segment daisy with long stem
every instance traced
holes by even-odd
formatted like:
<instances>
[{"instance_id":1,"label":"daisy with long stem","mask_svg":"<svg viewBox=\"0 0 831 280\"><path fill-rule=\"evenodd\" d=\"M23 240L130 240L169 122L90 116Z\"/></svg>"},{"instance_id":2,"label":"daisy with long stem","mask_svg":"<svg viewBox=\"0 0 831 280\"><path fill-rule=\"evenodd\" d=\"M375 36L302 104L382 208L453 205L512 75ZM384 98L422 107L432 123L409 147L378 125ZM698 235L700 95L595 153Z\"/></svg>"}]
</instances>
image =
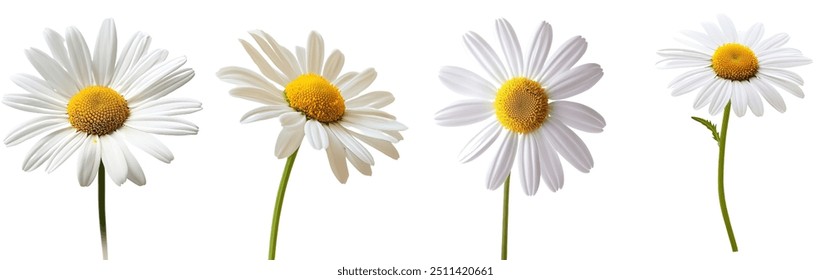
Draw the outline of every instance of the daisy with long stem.
<instances>
[{"instance_id":1,"label":"daisy with long stem","mask_svg":"<svg viewBox=\"0 0 831 280\"><path fill-rule=\"evenodd\" d=\"M189 81L195 75L192 69L182 67L187 60L183 57L167 60L168 51L162 50L149 50L150 36L138 32L125 46L118 58L116 29L113 20L108 19L103 22L92 54L83 36L75 27L68 28L65 37L48 28L44 33L51 55L33 47L25 51L27 57L41 77L24 74L13 75L12 81L27 92L23 94L8 94L3 97L3 103L13 108L40 115L15 128L3 141L8 146L13 146L44 133L44 137L34 145L24 159L23 169L28 172L46 164L46 172L52 172L79 150L77 175L80 186L89 186L98 175L98 207L103 260L108 258L105 199L105 173L119 186L129 180L139 186L146 184L145 174L127 144L127 142L166 163L174 160L171 151L152 135L195 135L198 131L198 126L176 116L201 111L201 102L184 98L163 98Z\"/></svg>"},{"instance_id":2,"label":"daisy with long stem","mask_svg":"<svg viewBox=\"0 0 831 280\"><path fill-rule=\"evenodd\" d=\"M375 160L361 142L396 160L399 155L393 144L403 139L400 131L407 129L394 116L381 110L394 101L393 95L385 91L377 91L361 94L375 80L377 73L371 68L358 72L341 73L344 62L344 55L336 49L325 59L323 38L316 32L310 33L306 48L297 47L294 54L274 40L271 35L262 31L249 32L260 50L245 40L239 40L262 74L240 67L227 67L220 70L217 74L220 79L238 86L230 91L232 96L260 103L264 105L245 113L241 119L242 124L279 117L282 128L276 141L275 154L279 159L288 157L278 189L272 221L268 259L275 259L278 228L289 177L301 143L304 138L313 149L326 151L331 169L339 182L346 183L349 175L346 164L347 160L361 173L370 177Z\"/></svg>"},{"instance_id":3,"label":"daisy with long stem","mask_svg":"<svg viewBox=\"0 0 831 280\"><path fill-rule=\"evenodd\" d=\"M711 23L703 23L705 33L694 31L681 32L690 40L683 40L686 45L693 49L664 49L657 53L665 58L658 63L661 68L694 68L677 77L669 84L673 96L678 96L694 91L699 91L694 103L694 109L700 109L709 104L709 112L712 116L722 111L721 131L710 121L696 117L691 117L709 129L719 148L718 173L718 196L723 219L732 251L737 252L738 248L727 208L724 187L724 171L728 123L731 110L739 117L745 116L748 106L755 116L762 116L764 111L762 98L779 112L785 112L786 106L782 97L774 86L786 91L801 99L805 96L800 86L805 82L797 73L782 69L810 64L811 60L803 56L801 52L795 49L782 47L790 40L788 34L780 33L763 40L764 26L757 23L743 33L739 33L730 19L723 15L718 15L718 25Z\"/></svg>"},{"instance_id":4,"label":"daisy with long stem","mask_svg":"<svg viewBox=\"0 0 831 280\"><path fill-rule=\"evenodd\" d=\"M606 124L602 116L594 110L579 103L563 100L579 94L594 86L603 75L601 66L591 63L574 66L587 49L586 40L579 36L572 37L549 56L552 40L552 27L544 21L538 29L526 57L522 52L516 34L508 21L501 19L496 21L496 28L506 64L482 37L472 31L464 35L464 43L491 79L487 80L478 74L462 68L449 66L441 69L439 76L441 82L453 91L471 98L455 102L437 113L435 119L441 126L463 126L485 121L487 125L461 150L460 161L467 162L477 158L501 137L501 141L495 158L490 166L486 182L487 189L494 190L504 184L502 226L501 259L507 259L509 192L511 170L516 160L518 164L518 178L525 194L531 196L537 192L541 178L552 192L563 188L564 178L560 156L581 172L587 173L595 165L592 156L585 144L571 128L594 133L601 132Z\"/></svg>"}]
</instances>

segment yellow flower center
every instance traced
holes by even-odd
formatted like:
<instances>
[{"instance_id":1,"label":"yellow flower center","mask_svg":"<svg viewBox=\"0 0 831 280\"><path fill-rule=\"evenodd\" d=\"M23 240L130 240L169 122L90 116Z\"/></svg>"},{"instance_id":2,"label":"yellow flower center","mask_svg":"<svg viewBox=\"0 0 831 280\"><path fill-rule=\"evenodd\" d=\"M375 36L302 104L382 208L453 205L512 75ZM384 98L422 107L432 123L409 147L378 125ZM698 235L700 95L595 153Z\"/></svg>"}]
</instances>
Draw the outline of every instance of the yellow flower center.
<instances>
[{"instance_id":1,"label":"yellow flower center","mask_svg":"<svg viewBox=\"0 0 831 280\"><path fill-rule=\"evenodd\" d=\"M81 90L70 99L67 106L67 112L70 124L79 131L94 135L107 135L120 128L130 115L130 110L127 102L124 97L114 90L108 87L102 86L90 86Z\"/></svg>"},{"instance_id":2,"label":"yellow flower center","mask_svg":"<svg viewBox=\"0 0 831 280\"><path fill-rule=\"evenodd\" d=\"M721 46L715 51L712 57L712 67L718 77L735 81L745 81L755 76L759 68L759 63L757 58L752 50L746 46L736 43L729 43Z\"/></svg>"},{"instance_id":3,"label":"yellow flower center","mask_svg":"<svg viewBox=\"0 0 831 280\"><path fill-rule=\"evenodd\" d=\"M512 131L523 134L532 132L541 126L549 114L548 98L546 92L538 82L522 77L517 77L509 80L502 85L498 91L493 104L495 109L497 120L506 128Z\"/></svg>"},{"instance_id":4,"label":"yellow flower center","mask_svg":"<svg viewBox=\"0 0 831 280\"><path fill-rule=\"evenodd\" d=\"M339 121L345 112L345 104L339 89L324 78L316 74L309 73L301 75L287 85L285 89L286 98L290 107L305 114L307 117L325 123Z\"/></svg>"}]
</instances>

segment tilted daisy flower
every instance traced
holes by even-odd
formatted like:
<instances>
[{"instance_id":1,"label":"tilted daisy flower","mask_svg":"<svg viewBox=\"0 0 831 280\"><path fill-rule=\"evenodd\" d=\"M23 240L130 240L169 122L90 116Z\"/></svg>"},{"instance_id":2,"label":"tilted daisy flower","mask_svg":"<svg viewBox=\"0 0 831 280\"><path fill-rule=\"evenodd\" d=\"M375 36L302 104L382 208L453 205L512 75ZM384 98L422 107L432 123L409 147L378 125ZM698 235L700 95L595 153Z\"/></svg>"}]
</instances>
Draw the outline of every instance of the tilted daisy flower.
<instances>
[{"instance_id":1,"label":"tilted daisy flower","mask_svg":"<svg viewBox=\"0 0 831 280\"><path fill-rule=\"evenodd\" d=\"M239 40L262 74L240 67L224 67L217 74L220 79L238 86L230 91L230 95L264 104L242 115L241 122L246 123L275 118L279 118L282 128L276 141L275 154L280 159L288 157L278 192L271 237L269 259L274 260L279 218L286 186L295 157L304 138L313 149L326 151L331 169L338 181L344 184L348 178L347 160L362 174L369 176L375 161L365 144L394 159L400 155L392 144L404 139L399 132L407 129L394 116L381 110L394 101L393 94L385 91L377 91L361 94L376 78L376 71L370 68L360 72L341 73L344 62L344 55L337 49L324 59L324 41L318 33L313 32L309 35L306 48L297 47L295 55L279 44L269 34L262 31L251 31L250 34L259 48L244 40Z\"/></svg>"},{"instance_id":2,"label":"tilted daisy flower","mask_svg":"<svg viewBox=\"0 0 831 280\"><path fill-rule=\"evenodd\" d=\"M594 165L592 156L585 144L571 128L594 133L601 132L605 125L605 120L598 112L580 103L563 100L581 93L595 85L603 75L600 65L591 63L574 66L587 49L586 40L579 36L571 38L549 56L552 39L552 28L544 21L538 29L531 45L524 56L513 28L508 21L501 19L496 21L496 28L506 64L482 37L472 31L464 35L465 45L489 75L490 80L463 68L449 66L441 69L439 76L441 82L453 91L471 98L456 102L438 112L435 117L440 126L462 126L482 122L486 123L484 127L463 149L460 155L461 162L468 162L478 157L492 145L498 143L498 150L488 172L486 185L489 190L496 190L504 181L503 235L502 258L507 258L507 216L510 172L517 162L520 182L526 195L534 195L538 190L541 178L552 192L563 188L564 178L560 156L581 172L588 172Z\"/></svg>"},{"instance_id":3,"label":"tilted daisy flower","mask_svg":"<svg viewBox=\"0 0 831 280\"><path fill-rule=\"evenodd\" d=\"M167 60L168 51L162 50L149 50L150 37L142 33L135 34L118 56L115 24L111 18L103 22L92 54L81 33L74 27L68 28L64 37L49 28L44 33L51 55L33 47L25 51L27 57L41 77L25 74L12 76L12 81L27 92L22 94L8 94L3 97L3 103L16 109L39 114L12 131L4 140L5 145L13 146L39 135L46 133L31 149L24 159L23 170L30 171L46 165L46 172L52 172L74 154L78 153L77 175L80 185L89 186L98 174L99 196L99 216L101 227L103 257L107 260L106 229L104 199L104 167L112 180L119 186L129 180L138 185L146 184L145 174L127 144L134 146L168 164L173 158L172 152L153 135L192 135L198 132L197 126L176 116L201 110L201 102L184 98L163 98L190 80L194 75L193 70L182 67L187 60L183 57Z\"/></svg>"},{"instance_id":4,"label":"tilted daisy flower","mask_svg":"<svg viewBox=\"0 0 831 280\"><path fill-rule=\"evenodd\" d=\"M743 33L739 33L730 18L723 15L718 15L718 25L711 23L703 23L705 33L694 31L682 31L690 40L683 40L691 49L665 49L657 52L665 58L658 62L660 68L693 68L671 81L672 95L677 96L698 90L698 95L694 102L694 109L700 109L709 104L709 113L714 115L723 110L721 133L717 131L716 125L705 119L693 117L693 119L708 128L719 145L719 169L718 180L720 205L732 250L737 252L737 246L727 210L724 193L724 160L727 131L731 107L734 113L740 117L746 114L748 106L755 116L762 116L764 111L763 99L779 112L785 112L786 108L784 100L776 88L786 91L800 98L805 97L802 90L803 80L797 73L782 69L810 64L811 60L803 56L799 50L783 47L789 40L788 34L780 33L764 39L764 28L762 24L756 24Z\"/></svg>"}]
</instances>

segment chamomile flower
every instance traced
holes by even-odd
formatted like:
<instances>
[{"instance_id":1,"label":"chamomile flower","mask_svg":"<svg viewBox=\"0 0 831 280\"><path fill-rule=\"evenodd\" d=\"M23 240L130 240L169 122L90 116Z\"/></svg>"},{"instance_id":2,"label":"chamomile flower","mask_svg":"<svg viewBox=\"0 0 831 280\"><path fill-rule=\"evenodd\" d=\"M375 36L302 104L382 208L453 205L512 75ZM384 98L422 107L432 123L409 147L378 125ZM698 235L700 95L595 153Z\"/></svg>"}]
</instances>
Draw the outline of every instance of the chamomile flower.
<instances>
[{"instance_id":1,"label":"chamomile flower","mask_svg":"<svg viewBox=\"0 0 831 280\"><path fill-rule=\"evenodd\" d=\"M83 36L76 27L67 28L65 37L50 29L45 30L44 35L51 54L35 48L26 49L26 56L40 75L19 74L12 77L12 81L27 92L22 94L8 94L3 97L3 103L16 109L39 115L27 121L11 132L4 140L5 145L13 146L45 133L24 158L23 169L28 172L46 164L46 172L52 172L77 152L77 177L81 186L89 186L99 173L99 191L103 191L103 169L105 165L111 179L119 186L129 180L138 185L144 185L147 178L127 143L168 164L173 159L173 153L153 135L192 135L197 133L198 126L177 116L201 110L201 102L185 98L163 98L190 80L195 75L192 69L182 67L187 60L183 57L167 60L167 50L149 50L150 37L142 32L134 35L119 55L117 51L117 36L114 21L108 18L102 25L92 54ZM102 240L105 231L102 224Z\"/></svg>"},{"instance_id":2,"label":"chamomile flower","mask_svg":"<svg viewBox=\"0 0 831 280\"><path fill-rule=\"evenodd\" d=\"M682 32L688 39L683 42L691 49L665 49L658 52L664 59L659 62L659 66L665 68L693 68L669 82L673 97L695 91L699 91L693 105L696 110L709 105L709 114L715 115L730 102L734 113L741 117L746 113L748 106L755 116L762 116L764 111L763 99L779 112L785 112L786 108L785 102L776 87L800 98L805 97L802 90L803 80L797 73L784 69L809 64L813 62L796 49L784 47L790 37L784 33L776 34L768 38L764 38L764 26L759 23L752 26L745 32L739 33L731 19L723 15L718 15L718 25L709 22L703 24L705 32L689 31Z\"/></svg>"},{"instance_id":3,"label":"chamomile flower","mask_svg":"<svg viewBox=\"0 0 831 280\"><path fill-rule=\"evenodd\" d=\"M364 143L396 160L399 155L393 144L403 139L400 131L407 129L394 116L381 110L394 101L393 95L386 91L375 91L362 94L372 83L377 75L374 69L370 68L360 72L341 73L344 63L344 55L337 49L324 59L324 41L318 33L313 32L309 35L306 48L297 47L294 54L274 40L271 35L262 31L253 31L249 32L259 49L243 39L239 41L261 73L238 67L224 67L217 74L220 79L238 86L230 91L232 96L257 102L263 105L244 114L241 119L242 124L275 118L279 118L282 128L277 139L274 153L280 159L288 157L278 192L272 227L269 251L269 260L275 259L276 239L283 198L294 161L304 137L312 148L326 151L331 169L338 181L344 184L348 178L347 160L361 173L368 176L372 173L371 167L375 163L373 155L364 147Z\"/></svg>"},{"instance_id":4,"label":"chamomile flower","mask_svg":"<svg viewBox=\"0 0 831 280\"><path fill-rule=\"evenodd\" d=\"M564 176L560 156L581 172L588 172L595 165L592 156L584 142L572 129L595 133L601 132L605 126L605 120L598 112L580 103L563 100L584 92L596 84L603 75L600 65L591 63L574 66L586 51L587 43L581 36L574 36L549 56L552 40L552 27L544 21L538 29L530 47L524 55L513 28L508 21L499 18L496 22L496 30L506 64L482 37L472 31L464 35L464 43L485 71L490 80L463 68L450 66L442 68L439 74L440 81L453 91L470 98L454 103L438 112L435 118L440 126L463 126L485 121L484 128L468 142L460 154L461 162L468 162L478 157L494 144L498 142L498 149L487 174L486 187L492 191L504 184L502 260L507 259L507 218L510 174L514 164L518 164L519 180L526 195L534 195L538 190L541 178L552 192L563 188Z\"/></svg>"}]
</instances>

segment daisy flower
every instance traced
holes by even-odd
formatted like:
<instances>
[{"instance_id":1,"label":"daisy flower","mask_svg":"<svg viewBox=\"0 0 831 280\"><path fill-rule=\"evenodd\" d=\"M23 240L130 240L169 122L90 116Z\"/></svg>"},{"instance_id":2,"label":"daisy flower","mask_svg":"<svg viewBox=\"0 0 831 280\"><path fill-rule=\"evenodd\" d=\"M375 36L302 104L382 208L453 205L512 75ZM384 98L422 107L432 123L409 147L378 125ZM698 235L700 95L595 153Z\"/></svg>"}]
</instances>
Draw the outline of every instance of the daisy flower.
<instances>
[{"instance_id":1,"label":"daisy flower","mask_svg":"<svg viewBox=\"0 0 831 280\"><path fill-rule=\"evenodd\" d=\"M789 40L788 34L780 33L764 39L764 26L758 23L749 28L747 32L739 33L731 19L723 15L718 15L718 23L703 23L705 33L694 31L682 31L689 40L682 40L690 49L665 49L657 52L663 59L657 63L662 68L693 68L671 81L669 85L674 97L698 90L698 94L694 102L694 109L700 109L709 104L709 114L714 115L723 110L721 133L719 133L715 124L702 118L693 117L694 120L702 124L709 130L719 146L718 188L720 205L729 240L733 251L738 250L727 209L724 193L724 161L728 122L731 108L737 116L742 117L746 113L748 106L755 116L762 116L764 111L763 99L779 112L785 112L786 106L778 88L801 98L805 97L802 90L803 80L797 73L784 69L809 64L813 61L803 56L799 50L783 47Z\"/></svg>"},{"instance_id":2,"label":"daisy flower","mask_svg":"<svg viewBox=\"0 0 831 280\"><path fill-rule=\"evenodd\" d=\"M12 81L27 92L22 94L8 94L3 97L3 103L16 109L39 114L12 131L3 142L8 146L13 146L42 134L46 134L30 150L24 159L23 170L30 171L45 165L47 172L52 172L78 151L77 175L80 186L89 186L98 174L99 192L99 211L104 259L107 259L106 230L104 215L104 166L112 181L119 185L129 180L138 185L146 184L145 174L127 144L134 146L168 164L174 158L169 149L153 135L192 135L198 132L197 126L176 116L201 110L201 103L190 98L163 98L189 81L194 75L193 70L182 67L187 60L183 57L167 60L168 51L162 50L149 50L150 37L142 33L135 34L119 55L117 51L116 26L111 18L103 22L92 54L80 31L74 27L68 28L64 37L48 28L44 34L51 55L36 48L26 49L25 54L41 77L21 73L12 77Z\"/></svg>"},{"instance_id":3,"label":"daisy flower","mask_svg":"<svg viewBox=\"0 0 831 280\"><path fill-rule=\"evenodd\" d=\"M605 120L598 112L580 103L563 100L581 93L595 85L603 75L600 65L589 63L573 67L586 51L587 44L584 38L577 36L570 39L549 56L552 41L552 28L544 21L538 29L530 47L524 56L512 26L502 18L496 22L496 29L506 64L482 37L472 31L464 35L464 43L488 75L490 80L466 69L452 66L442 68L439 74L440 81L450 89L469 98L454 103L438 112L435 118L440 126L463 126L485 121L484 128L464 147L460 155L461 162L468 162L478 157L492 145L498 143L498 150L487 175L486 188L496 190L504 181L503 227L503 239L502 258L506 259L508 192L511 169L517 162L520 182L526 195L534 195L538 190L541 178L552 192L563 188L564 178L560 156L581 172L588 172L594 165L592 156L584 142L571 128L594 133L601 132L605 125Z\"/></svg>"},{"instance_id":4,"label":"daisy flower","mask_svg":"<svg viewBox=\"0 0 831 280\"><path fill-rule=\"evenodd\" d=\"M297 47L295 54L276 42L269 34L259 30L249 32L259 48L244 40L239 41L262 74L240 67L224 67L217 74L220 79L238 86L229 91L232 96L256 102L263 105L244 114L241 119L242 124L269 119L278 118L282 127L277 139L274 153L280 159L288 157L278 192L272 229L269 259L274 260L277 228L286 185L298 150L304 138L313 149L326 151L332 172L339 182L345 183L349 176L346 160L362 174L369 176L375 161L365 144L394 159L398 158L398 152L392 144L404 139L399 132L407 129L394 116L381 110L394 101L393 95L386 91L375 91L362 94L376 78L376 71L372 68L359 72L341 72L344 64L344 55L336 49L324 59L324 41L318 33L313 32L309 35L306 48Z\"/></svg>"}]
</instances>

